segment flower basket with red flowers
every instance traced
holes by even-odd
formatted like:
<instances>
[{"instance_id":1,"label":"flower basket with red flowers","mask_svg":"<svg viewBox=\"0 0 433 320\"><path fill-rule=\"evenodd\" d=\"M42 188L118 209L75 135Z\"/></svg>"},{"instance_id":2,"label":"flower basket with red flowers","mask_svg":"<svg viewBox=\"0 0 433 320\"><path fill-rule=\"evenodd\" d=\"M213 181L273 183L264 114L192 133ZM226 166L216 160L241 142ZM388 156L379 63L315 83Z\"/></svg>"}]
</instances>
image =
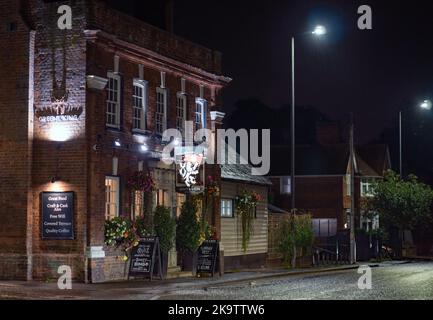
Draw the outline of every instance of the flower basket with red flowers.
<instances>
[{"instance_id":1,"label":"flower basket with red flowers","mask_svg":"<svg viewBox=\"0 0 433 320\"><path fill-rule=\"evenodd\" d=\"M128 180L127 184L129 188L135 191L142 191L146 193L152 192L154 190L155 184L153 178L150 173L142 171L133 174Z\"/></svg>"},{"instance_id":2,"label":"flower basket with red flowers","mask_svg":"<svg viewBox=\"0 0 433 320\"><path fill-rule=\"evenodd\" d=\"M212 176L208 176L206 189L207 193L208 196L215 197L219 196L220 192L220 190L219 186L217 182Z\"/></svg>"}]
</instances>

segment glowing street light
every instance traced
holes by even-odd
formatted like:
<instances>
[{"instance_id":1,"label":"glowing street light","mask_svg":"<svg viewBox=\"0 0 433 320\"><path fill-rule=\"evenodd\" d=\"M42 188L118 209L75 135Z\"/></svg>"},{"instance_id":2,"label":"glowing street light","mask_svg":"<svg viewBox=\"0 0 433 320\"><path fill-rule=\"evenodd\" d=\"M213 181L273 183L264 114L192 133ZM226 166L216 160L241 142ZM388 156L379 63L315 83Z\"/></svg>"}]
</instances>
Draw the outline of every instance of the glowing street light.
<instances>
[{"instance_id":1,"label":"glowing street light","mask_svg":"<svg viewBox=\"0 0 433 320\"><path fill-rule=\"evenodd\" d=\"M326 35L327 31L325 27L320 25L318 25L318 27L317 25L312 33L313 34L317 36L321 36Z\"/></svg>"},{"instance_id":2,"label":"glowing street light","mask_svg":"<svg viewBox=\"0 0 433 320\"><path fill-rule=\"evenodd\" d=\"M432 108L432 102L429 100L425 100L420 104L420 108L428 110L431 110Z\"/></svg>"},{"instance_id":3,"label":"glowing street light","mask_svg":"<svg viewBox=\"0 0 433 320\"><path fill-rule=\"evenodd\" d=\"M296 37L292 36L291 41L291 60L292 68L291 72L292 82L292 86L291 90L292 94L292 102L290 115L291 121L291 181L290 186L291 184L291 203L292 211L294 212L296 208L295 195L295 145L296 141L295 134L295 76L295 38ZM317 25L312 32L308 32L307 34L312 34L318 37L326 35L327 31L325 27L321 25Z\"/></svg>"},{"instance_id":4,"label":"glowing street light","mask_svg":"<svg viewBox=\"0 0 433 320\"><path fill-rule=\"evenodd\" d=\"M403 111L400 111L399 114L399 161L400 173L400 177L403 178L403 155L402 136L402 127L403 115ZM424 100L423 102L419 104L419 108L426 110L431 110L432 108L432 101L430 100Z\"/></svg>"},{"instance_id":5,"label":"glowing street light","mask_svg":"<svg viewBox=\"0 0 433 320\"><path fill-rule=\"evenodd\" d=\"M292 218L291 221L292 227L294 227L294 220L296 212L295 183L295 153L296 149L295 146L296 142L295 131L295 117L296 113L295 108L295 38L293 35L291 38L291 77L292 83L291 87L292 99L290 116L291 126L291 159L290 163L291 167L290 189ZM312 34L319 38L327 33L326 27L319 25L312 31L306 33L310 35ZM296 248L294 248L295 252L292 264L295 262L296 256ZM351 224L352 230L354 233L354 220ZM351 242L351 248L353 247Z\"/></svg>"}]
</instances>

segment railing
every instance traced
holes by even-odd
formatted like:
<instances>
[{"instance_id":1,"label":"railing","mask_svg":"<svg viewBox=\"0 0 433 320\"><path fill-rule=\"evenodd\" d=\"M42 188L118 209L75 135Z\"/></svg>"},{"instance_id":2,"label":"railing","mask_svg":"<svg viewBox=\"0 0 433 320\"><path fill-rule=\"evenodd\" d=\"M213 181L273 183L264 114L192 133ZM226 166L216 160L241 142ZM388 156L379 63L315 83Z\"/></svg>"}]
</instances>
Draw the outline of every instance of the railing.
<instances>
[{"instance_id":1,"label":"railing","mask_svg":"<svg viewBox=\"0 0 433 320\"><path fill-rule=\"evenodd\" d=\"M322 248L316 247L313 248L313 265L315 266L326 265L345 264L349 263L349 255L345 249L337 246L334 250L330 250Z\"/></svg>"}]
</instances>

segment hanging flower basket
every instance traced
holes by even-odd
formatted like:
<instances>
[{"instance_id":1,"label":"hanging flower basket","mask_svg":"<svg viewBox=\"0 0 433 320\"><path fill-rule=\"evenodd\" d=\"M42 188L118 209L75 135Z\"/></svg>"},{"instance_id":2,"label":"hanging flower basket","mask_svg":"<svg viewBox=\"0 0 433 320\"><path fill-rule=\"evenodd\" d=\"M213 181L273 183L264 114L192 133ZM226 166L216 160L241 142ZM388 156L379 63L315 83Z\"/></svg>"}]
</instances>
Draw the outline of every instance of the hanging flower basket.
<instances>
[{"instance_id":1,"label":"hanging flower basket","mask_svg":"<svg viewBox=\"0 0 433 320\"><path fill-rule=\"evenodd\" d=\"M135 191L142 191L146 193L152 192L154 190L155 184L153 177L149 174L151 173L141 172L136 172L129 178L127 184L129 188Z\"/></svg>"},{"instance_id":2,"label":"hanging flower basket","mask_svg":"<svg viewBox=\"0 0 433 320\"><path fill-rule=\"evenodd\" d=\"M257 202L261 201L261 197L258 193L245 190L240 195L236 197L236 208L237 214L241 216L242 240L242 248L244 252L246 252L250 241L253 229L254 215L255 209L257 206Z\"/></svg>"},{"instance_id":3,"label":"hanging flower basket","mask_svg":"<svg viewBox=\"0 0 433 320\"><path fill-rule=\"evenodd\" d=\"M206 189L207 193L208 196L215 197L219 196L220 192L220 188L217 182L212 176L208 176Z\"/></svg>"}]
</instances>

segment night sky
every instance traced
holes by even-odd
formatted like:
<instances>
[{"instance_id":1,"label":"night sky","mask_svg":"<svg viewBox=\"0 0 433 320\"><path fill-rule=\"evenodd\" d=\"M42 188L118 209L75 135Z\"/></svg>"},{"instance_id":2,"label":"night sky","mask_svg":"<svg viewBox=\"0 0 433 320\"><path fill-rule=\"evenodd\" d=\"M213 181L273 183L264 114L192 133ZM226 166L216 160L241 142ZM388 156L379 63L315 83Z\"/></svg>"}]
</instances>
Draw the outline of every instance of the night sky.
<instances>
[{"instance_id":1,"label":"night sky","mask_svg":"<svg viewBox=\"0 0 433 320\"><path fill-rule=\"evenodd\" d=\"M392 125L400 108L416 106L417 102L433 95L433 13L428 2L414 1L401 4L396 1L367 1L373 11L373 31L362 31L357 28L357 8L367 2L346 0L334 1L224 1L208 1L190 0L176 7L176 32L207 46L221 50L224 55L224 72L235 79L226 92L225 106L228 111L235 101L241 98L256 97L271 107L277 107L290 102L290 50L289 39L292 34L301 34L318 23L328 26L329 35L319 40L308 35L298 37L296 69L297 73L297 105L313 105L334 119L347 118L347 112L354 111L359 141L365 142L379 135L385 127Z\"/></svg>"},{"instance_id":2,"label":"night sky","mask_svg":"<svg viewBox=\"0 0 433 320\"><path fill-rule=\"evenodd\" d=\"M398 159L398 111L404 108L404 166L406 171L414 172L433 184L433 111L421 111L417 105L425 99L433 99L433 6L430 1L415 1L401 3L397 1L305 0L274 0L270 1L236 0L175 0L174 32L178 35L223 53L223 64L224 74L234 79L224 93L224 111L230 114L239 100L255 98L270 108L277 109L290 104L290 36L296 35L297 107L314 107L331 119L347 124L350 112L354 113L356 129L355 139L357 143L384 142L390 146L394 169ZM154 0L106 0L120 9L158 26L164 27L164 1ZM365 4L371 6L373 13L373 30L359 30L357 26L359 6ZM327 27L328 35L321 39L304 34L319 23Z\"/></svg>"},{"instance_id":3,"label":"night sky","mask_svg":"<svg viewBox=\"0 0 433 320\"><path fill-rule=\"evenodd\" d=\"M413 107L426 97L433 97L433 10L428 1L414 1L401 4L396 1L326 1L304 0L297 1L197 0L179 1L175 2L175 33L191 40L222 52L224 73L234 79L224 94L224 110L230 113L235 102L241 99L256 97L272 108L277 108L290 102L290 35L297 34L297 57L296 65L297 77L297 105L313 106L336 120L345 119L350 111L354 111L357 128L357 139L361 142L366 142L377 137L384 129L394 124L399 109ZM125 0L117 6L155 24L163 25L163 10L161 2ZM373 11L373 30L362 31L357 28L357 8L364 3L370 5ZM309 35L301 35L318 24L324 24L330 33L323 39L317 39Z\"/></svg>"}]
</instances>

